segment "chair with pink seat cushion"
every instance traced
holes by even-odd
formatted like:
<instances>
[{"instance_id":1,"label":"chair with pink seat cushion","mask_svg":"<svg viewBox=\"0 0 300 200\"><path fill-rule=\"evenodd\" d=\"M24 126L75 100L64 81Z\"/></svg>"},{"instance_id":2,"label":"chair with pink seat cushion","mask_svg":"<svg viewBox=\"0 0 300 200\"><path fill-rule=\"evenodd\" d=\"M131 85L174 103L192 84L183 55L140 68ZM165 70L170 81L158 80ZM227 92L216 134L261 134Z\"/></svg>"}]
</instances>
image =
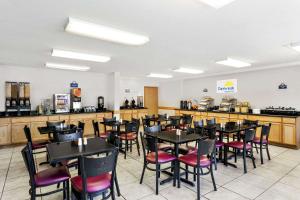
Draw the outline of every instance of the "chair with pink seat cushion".
<instances>
[{"instance_id":1,"label":"chair with pink seat cushion","mask_svg":"<svg viewBox=\"0 0 300 200\"><path fill-rule=\"evenodd\" d=\"M168 169L174 170L175 166L176 157L173 155L164 151L158 150L158 142L156 137L151 137L145 134L141 133L140 132L140 136L142 144L144 157L144 162L143 169L140 181L140 184L144 183L143 182L144 175L146 168L151 171L155 171L156 173L156 178L155 176L156 182L156 195L158 195L158 189L160 174L163 171L170 170ZM164 164L168 164L166 163L171 163L171 166L166 167L163 169L161 169L161 165ZM177 177L173 176L173 182L175 185L176 181L176 178ZM155 165L155 168L152 168L147 165Z\"/></svg>"},{"instance_id":2,"label":"chair with pink seat cushion","mask_svg":"<svg viewBox=\"0 0 300 200\"><path fill-rule=\"evenodd\" d=\"M30 182L30 187L29 194L31 195L31 199L35 199L36 197L40 197L53 194L59 192L63 192L64 199L69 199L69 181L70 175L68 170L65 166L55 167L47 169L37 172L36 169L31 147L28 143L21 151L25 165L29 173ZM58 188L57 190L49 191L51 192L41 193L37 194L36 192L37 188L45 187L53 185L59 184L63 182L63 188Z\"/></svg>"},{"instance_id":3,"label":"chair with pink seat cushion","mask_svg":"<svg viewBox=\"0 0 300 200\"><path fill-rule=\"evenodd\" d=\"M263 149L266 149L267 154L268 158L268 160L271 160L268 146L269 144L269 136L271 128L271 123L267 124L269 125L263 125L261 129L261 133L259 138L254 138L253 142L257 152L258 154L258 149L257 145L259 145L260 152L261 164L264 164L263 157Z\"/></svg>"},{"instance_id":4,"label":"chair with pink seat cushion","mask_svg":"<svg viewBox=\"0 0 300 200\"><path fill-rule=\"evenodd\" d=\"M197 153L192 153L185 155L181 156L178 158L179 164L179 169L183 169L185 172L190 173L196 175L197 179L196 178L197 184L197 200L201 199L200 198L200 174L205 175L210 174L211 176L212 181L215 192L217 190L213 173L213 171L212 167L215 148L215 139L207 139L205 140L201 140L197 141ZM191 167L194 168L194 171L189 171L189 169L185 167L186 168L180 168L180 163L182 163ZM180 188L180 177L178 180L178 185ZM204 172L205 169L207 169L207 172Z\"/></svg>"},{"instance_id":5,"label":"chair with pink seat cushion","mask_svg":"<svg viewBox=\"0 0 300 200\"><path fill-rule=\"evenodd\" d=\"M31 144L31 147L33 151L36 150L42 149L46 147L46 144L50 143L48 141L36 143L32 141L31 131L29 127L27 125L24 127L24 131L27 141L27 142ZM33 152L33 154L39 153L43 153L47 151L40 151L38 152Z\"/></svg>"},{"instance_id":6,"label":"chair with pink seat cushion","mask_svg":"<svg viewBox=\"0 0 300 200\"><path fill-rule=\"evenodd\" d=\"M80 157L79 160L81 172L81 175L76 176L71 179L72 193L77 199L92 199L97 196L102 195L104 200L110 197L115 200L115 194L114 183L116 171L117 160L118 154L118 150L114 149L113 151L107 152L105 157L101 156L96 158L90 157Z\"/></svg>"},{"instance_id":7,"label":"chair with pink seat cushion","mask_svg":"<svg viewBox=\"0 0 300 200\"><path fill-rule=\"evenodd\" d=\"M234 141L226 143L225 144L224 158L225 160L224 162L226 166L227 164L227 160L228 160L227 156L229 149L230 148L234 149L235 161L236 163L237 159L237 150L242 151L243 155L243 161L244 169L244 173L248 173L247 172L246 160L247 156L251 158L253 165L254 168L256 168L255 159L253 153L253 142L255 135L255 129L248 129L241 135L243 140L244 141Z\"/></svg>"}]
</instances>

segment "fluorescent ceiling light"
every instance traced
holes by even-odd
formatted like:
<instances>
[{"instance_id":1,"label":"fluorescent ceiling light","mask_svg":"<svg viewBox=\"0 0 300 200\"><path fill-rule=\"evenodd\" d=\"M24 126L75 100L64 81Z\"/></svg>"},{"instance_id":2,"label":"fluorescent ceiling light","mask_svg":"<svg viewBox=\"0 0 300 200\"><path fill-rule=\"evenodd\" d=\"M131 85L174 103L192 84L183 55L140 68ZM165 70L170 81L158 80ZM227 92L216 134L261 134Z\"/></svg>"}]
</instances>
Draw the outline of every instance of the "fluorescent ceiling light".
<instances>
[{"instance_id":1,"label":"fluorescent ceiling light","mask_svg":"<svg viewBox=\"0 0 300 200\"><path fill-rule=\"evenodd\" d=\"M99 39L113 42L125 44L130 45L141 45L147 43L149 40L149 38L145 36L132 33L105 26L99 24L95 24L90 22L84 21L77 19L69 17L69 20L67 25L65 29L67 32L80 35Z\"/></svg>"},{"instance_id":2,"label":"fluorescent ceiling light","mask_svg":"<svg viewBox=\"0 0 300 200\"><path fill-rule=\"evenodd\" d=\"M82 71L86 71L90 70L90 67L86 66L70 65L63 64L53 63L47 63L44 65L48 68L62 69L67 70L73 70Z\"/></svg>"},{"instance_id":3,"label":"fluorescent ceiling light","mask_svg":"<svg viewBox=\"0 0 300 200\"><path fill-rule=\"evenodd\" d=\"M224 60L216 62L218 64L220 64L233 67L239 68L251 66L251 64L249 63L244 62L237 60L229 58L225 59L227 60Z\"/></svg>"},{"instance_id":4,"label":"fluorescent ceiling light","mask_svg":"<svg viewBox=\"0 0 300 200\"><path fill-rule=\"evenodd\" d=\"M300 42L296 43L291 43L290 46L291 48L299 52L300 52Z\"/></svg>"},{"instance_id":5,"label":"fluorescent ceiling light","mask_svg":"<svg viewBox=\"0 0 300 200\"><path fill-rule=\"evenodd\" d=\"M234 1L236 0L198 0L201 2L217 9L218 9L233 2Z\"/></svg>"},{"instance_id":6,"label":"fluorescent ceiling light","mask_svg":"<svg viewBox=\"0 0 300 200\"><path fill-rule=\"evenodd\" d=\"M75 52L62 50L54 49L52 51L52 56L59 57L75 59L82 60L98 62L108 62L110 59L110 57L97 55L88 54Z\"/></svg>"},{"instance_id":7,"label":"fluorescent ceiling light","mask_svg":"<svg viewBox=\"0 0 300 200\"><path fill-rule=\"evenodd\" d=\"M174 76L167 74L163 74L149 73L151 74L147 75L147 77L158 78L171 78Z\"/></svg>"},{"instance_id":8,"label":"fluorescent ceiling light","mask_svg":"<svg viewBox=\"0 0 300 200\"><path fill-rule=\"evenodd\" d=\"M200 74L205 72L202 70L195 69L189 68L181 67L179 68L173 69L173 71L178 72L185 73L196 74Z\"/></svg>"}]
</instances>

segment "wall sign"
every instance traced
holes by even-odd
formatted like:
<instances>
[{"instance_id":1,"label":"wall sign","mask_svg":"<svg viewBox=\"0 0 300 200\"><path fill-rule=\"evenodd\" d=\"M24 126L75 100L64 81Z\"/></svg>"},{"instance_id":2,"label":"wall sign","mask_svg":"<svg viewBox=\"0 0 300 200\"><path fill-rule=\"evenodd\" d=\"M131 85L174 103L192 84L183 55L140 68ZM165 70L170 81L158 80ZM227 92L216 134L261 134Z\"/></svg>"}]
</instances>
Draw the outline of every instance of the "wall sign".
<instances>
[{"instance_id":1,"label":"wall sign","mask_svg":"<svg viewBox=\"0 0 300 200\"><path fill-rule=\"evenodd\" d=\"M227 80L221 80L217 81L217 93L237 93L237 79L231 79Z\"/></svg>"},{"instance_id":2,"label":"wall sign","mask_svg":"<svg viewBox=\"0 0 300 200\"><path fill-rule=\"evenodd\" d=\"M70 83L70 87L73 88L78 88L78 83L76 81L72 81L74 82Z\"/></svg>"},{"instance_id":3,"label":"wall sign","mask_svg":"<svg viewBox=\"0 0 300 200\"><path fill-rule=\"evenodd\" d=\"M287 85L285 83L281 83L278 87L278 89L287 89Z\"/></svg>"}]
</instances>

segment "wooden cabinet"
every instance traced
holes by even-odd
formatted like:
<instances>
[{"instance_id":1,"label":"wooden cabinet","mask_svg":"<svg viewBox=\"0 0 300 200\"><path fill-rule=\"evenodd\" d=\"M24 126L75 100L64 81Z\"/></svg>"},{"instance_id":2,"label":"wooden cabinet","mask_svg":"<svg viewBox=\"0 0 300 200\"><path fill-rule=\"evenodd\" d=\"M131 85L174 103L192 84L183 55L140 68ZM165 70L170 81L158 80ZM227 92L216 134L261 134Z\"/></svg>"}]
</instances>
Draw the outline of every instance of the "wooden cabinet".
<instances>
[{"instance_id":1,"label":"wooden cabinet","mask_svg":"<svg viewBox=\"0 0 300 200\"><path fill-rule=\"evenodd\" d=\"M0 145L6 145L11 144L11 124L7 123L8 124L0 124Z\"/></svg>"},{"instance_id":2,"label":"wooden cabinet","mask_svg":"<svg viewBox=\"0 0 300 200\"><path fill-rule=\"evenodd\" d=\"M12 123L11 127L12 141L13 144L19 143L23 143L27 142L27 140L24 132L24 128L26 125L30 127L30 123Z\"/></svg>"},{"instance_id":3,"label":"wooden cabinet","mask_svg":"<svg viewBox=\"0 0 300 200\"><path fill-rule=\"evenodd\" d=\"M283 138L282 139L284 144L295 145L296 145L296 125L294 124L283 124L282 130L283 134L282 133Z\"/></svg>"},{"instance_id":4,"label":"wooden cabinet","mask_svg":"<svg viewBox=\"0 0 300 200\"><path fill-rule=\"evenodd\" d=\"M40 134L39 129L38 131L38 127L42 127L47 126L47 125L46 121L42 121L44 122L31 122L31 125L30 125L32 140L34 141L43 140L47 140L48 138L48 134Z\"/></svg>"},{"instance_id":5,"label":"wooden cabinet","mask_svg":"<svg viewBox=\"0 0 300 200\"><path fill-rule=\"evenodd\" d=\"M281 143L282 141L282 124L280 123L272 122L271 130L270 131L269 140L270 142Z\"/></svg>"}]
</instances>

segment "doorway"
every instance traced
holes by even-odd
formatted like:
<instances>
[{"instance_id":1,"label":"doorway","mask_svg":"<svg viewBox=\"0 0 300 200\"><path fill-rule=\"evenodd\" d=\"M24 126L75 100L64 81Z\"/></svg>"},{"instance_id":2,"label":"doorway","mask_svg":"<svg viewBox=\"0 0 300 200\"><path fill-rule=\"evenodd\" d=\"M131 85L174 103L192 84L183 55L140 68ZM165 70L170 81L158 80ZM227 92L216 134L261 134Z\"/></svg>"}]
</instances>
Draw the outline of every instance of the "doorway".
<instances>
[{"instance_id":1,"label":"doorway","mask_svg":"<svg viewBox=\"0 0 300 200\"><path fill-rule=\"evenodd\" d=\"M151 115L157 115L158 113L158 87L154 87L146 86L144 88L144 105L148 110L148 114Z\"/></svg>"}]
</instances>

